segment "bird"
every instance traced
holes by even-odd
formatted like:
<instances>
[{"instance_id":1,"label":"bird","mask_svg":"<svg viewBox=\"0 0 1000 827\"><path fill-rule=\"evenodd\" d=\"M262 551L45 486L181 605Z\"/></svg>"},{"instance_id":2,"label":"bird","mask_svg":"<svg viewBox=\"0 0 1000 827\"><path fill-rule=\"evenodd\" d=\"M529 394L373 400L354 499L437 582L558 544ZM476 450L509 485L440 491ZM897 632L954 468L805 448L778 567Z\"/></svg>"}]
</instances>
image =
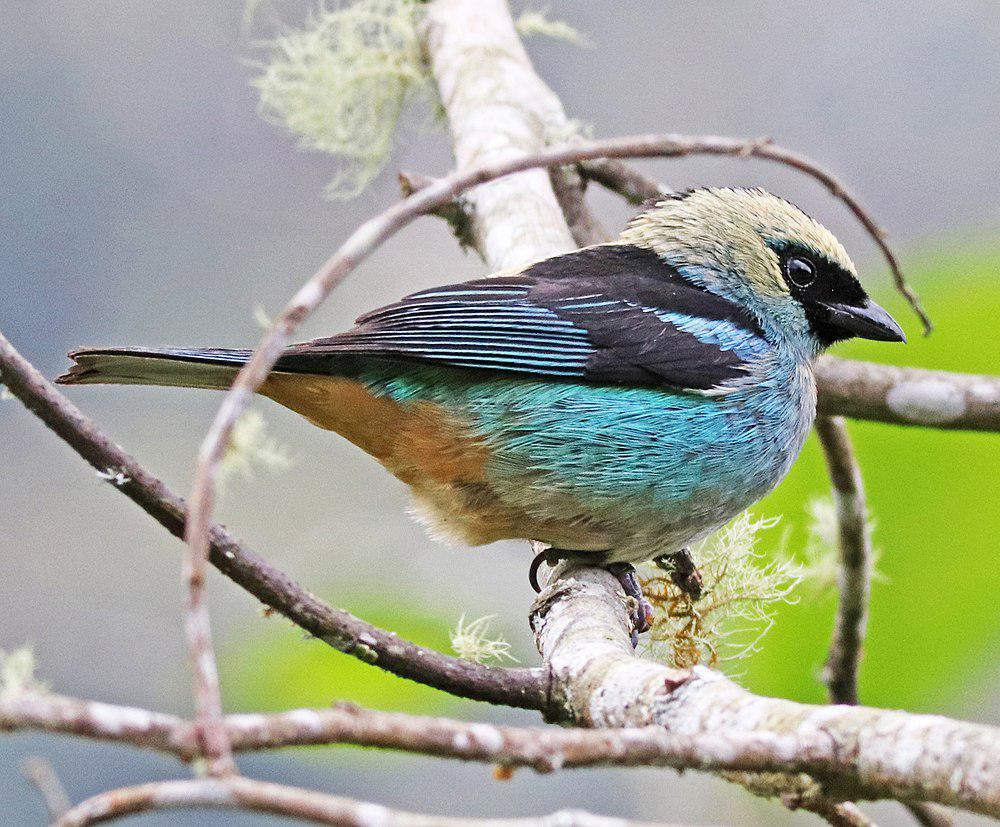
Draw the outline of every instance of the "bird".
<instances>
[{"instance_id":1,"label":"bird","mask_svg":"<svg viewBox=\"0 0 1000 827\"><path fill-rule=\"evenodd\" d=\"M528 539L544 545L530 568L535 589L539 563L566 560L607 567L633 598L633 644L653 619L633 564L656 559L696 599L702 585L689 548L767 495L784 478L801 450L816 415L816 389L811 362L831 345L853 337L905 343L901 326L868 296L844 247L829 230L788 201L759 188L704 187L666 196L633 218L617 238L490 276L423 290L359 317L351 330L287 347L258 392L363 449L412 490L415 512L436 538L477 546L508 539ZM68 354L75 364L55 381L64 384L133 384L226 390L252 353L245 348L81 348Z\"/></svg>"}]
</instances>

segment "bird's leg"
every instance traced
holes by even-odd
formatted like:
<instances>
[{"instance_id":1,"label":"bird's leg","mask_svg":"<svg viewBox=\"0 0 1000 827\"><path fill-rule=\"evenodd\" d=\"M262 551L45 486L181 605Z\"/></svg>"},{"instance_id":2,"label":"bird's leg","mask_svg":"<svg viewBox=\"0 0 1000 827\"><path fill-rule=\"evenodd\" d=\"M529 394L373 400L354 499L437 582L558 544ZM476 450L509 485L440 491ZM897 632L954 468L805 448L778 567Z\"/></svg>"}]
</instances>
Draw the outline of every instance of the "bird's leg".
<instances>
[{"instance_id":1,"label":"bird's leg","mask_svg":"<svg viewBox=\"0 0 1000 827\"><path fill-rule=\"evenodd\" d=\"M612 563L605 565L606 570L617 578L627 596L633 598L635 607L630 613L633 629L631 636L633 647L637 646L639 634L649 630L653 617L653 607L643 594L635 569L630 563ZM539 567L543 562L553 567L561 561L566 560L583 565L602 565L607 554L589 551L585 552L556 548L548 548L535 556L529 569L529 582L536 593L541 591L537 576Z\"/></svg>"},{"instance_id":2,"label":"bird's leg","mask_svg":"<svg viewBox=\"0 0 1000 827\"><path fill-rule=\"evenodd\" d=\"M633 628L631 638L634 649L638 643L638 635L649 630L652 624L653 616L653 608L651 603L645 598L634 566L628 563L613 563L606 566L607 571L617 578L626 595L634 599L636 605L634 611L630 612Z\"/></svg>"},{"instance_id":3,"label":"bird's leg","mask_svg":"<svg viewBox=\"0 0 1000 827\"><path fill-rule=\"evenodd\" d=\"M684 548L676 552L658 557L654 561L658 567L668 572L673 582L677 586L695 602L701 598L703 590L703 582L701 574L694 562L689 549Z\"/></svg>"}]
</instances>

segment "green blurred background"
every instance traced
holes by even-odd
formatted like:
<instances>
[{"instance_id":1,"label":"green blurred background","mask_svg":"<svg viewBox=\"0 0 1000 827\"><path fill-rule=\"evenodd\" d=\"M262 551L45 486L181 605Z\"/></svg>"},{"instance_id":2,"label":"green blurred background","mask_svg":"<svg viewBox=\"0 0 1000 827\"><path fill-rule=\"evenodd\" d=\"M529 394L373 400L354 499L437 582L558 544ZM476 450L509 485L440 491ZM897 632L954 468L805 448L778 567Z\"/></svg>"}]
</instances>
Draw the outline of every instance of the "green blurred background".
<instances>
[{"instance_id":1,"label":"green blurred background","mask_svg":"<svg viewBox=\"0 0 1000 827\"><path fill-rule=\"evenodd\" d=\"M388 172L355 202L334 204L319 197L333 170L329 158L296 151L294 141L256 114L251 41L270 33L268 17L248 32L237 3L31 0L7 15L0 36L1 110L0 163L0 329L50 376L65 367L64 351L81 344L248 344L259 336L253 309L274 311L359 220L395 199L394 168L439 174L450 166L447 139L435 129L406 128ZM706 184L761 185L790 198L835 230L862 268L866 282L911 334L907 347L849 344L838 355L956 370L1000 373L996 320L1000 317L1000 157L1000 19L992 2L775 2L716 4L553 3L551 12L592 35L594 49L533 39L528 50L570 111L603 135L665 130L773 137L822 161L850 183L891 235L938 328L928 340L891 289L873 246L842 208L814 183L776 166L705 158L645 167L676 187ZM33 643L41 677L65 693L186 712L191 704L180 625L179 547L12 402L0 400L0 649ZM996 722L1000 714L999 569L995 561L1000 437L852 423L882 551L862 674L866 702ZM474 551L437 546L405 514L406 492L359 451L262 401L270 432L293 456L292 470L229 483L219 515L235 532L322 597L420 642L444 650L458 618L492 614L522 663L536 662L528 629L527 547L511 543ZM562 807L688 823L808 824L812 817L753 800L715 779L651 771L593 771L492 782L486 768L333 748L242 759L251 773L416 810L484 815L538 814ZM228 709L276 709L349 698L372 706L533 723L537 717L463 702L388 676L331 651L260 608L221 577L212 577L211 594ZM79 388L71 397L178 491L188 490L192 458L219 398L208 393L137 388ZM360 270L302 330L303 338L344 329L357 314L422 287L483 273L437 221L426 220L406 229ZM75 800L111 785L175 776L182 770L164 758L63 739L7 735L0 740L0 813L11 823L42 824L42 806L16 769L24 755L41 754L52 760ZM820 671L832 624L834 597L801 587L797 604L782 607L758 654L734 667L751 690L821 701ZM807 539L807 502L829 490L817 447L811 442L787 482L757 510L783 521L762 543L800 553ZM594 206L608 226L620 226L630 213L616 198L594 191ZM300 22L309 2L276 3L280 19ZM194 814L150 817L148 824L206 824ZM882 824L907 824L897 807L871 807ZM256 824L259 818L213 816L211 823Z\"/></svg>"}]
</instances>

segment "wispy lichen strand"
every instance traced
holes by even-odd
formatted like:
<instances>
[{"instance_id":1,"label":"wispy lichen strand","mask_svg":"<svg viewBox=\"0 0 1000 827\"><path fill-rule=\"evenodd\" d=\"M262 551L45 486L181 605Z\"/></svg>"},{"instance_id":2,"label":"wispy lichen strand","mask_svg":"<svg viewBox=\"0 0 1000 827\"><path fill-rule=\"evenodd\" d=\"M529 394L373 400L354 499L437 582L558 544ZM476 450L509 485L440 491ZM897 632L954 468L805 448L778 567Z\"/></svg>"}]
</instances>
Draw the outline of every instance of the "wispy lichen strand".
<instances>
[{"instance_id":1,"label":"wispy lichen strand","mask_svg":"<svg viewBox=\"0 0 1000 827\"><path fill-rule=\"evenodd\" d=\"M330 153L338 160L339 170L325 190L330 198L348 198L360 193L385 165L392 150L395 131L405 107L414 98L431 95L432 84L423 63L416 26L419 4L413 0L358 0L354 3L318 10L302 28L290 30L264 45L269 51L253 84L259 89L261 114L297 135L302 148Z\"/></svg>"},{"instance_id":2,"label":"wispy lichen strand","mask_svg":"<svg viewBox=\"0 0 1000 827\"><path fill-rule=\"evenodd\" d=\"M501 634L491 634L491 628L495 615L489 615L467 622L464 613L460 618L456 627L450 634L450 640L453 651L461 658L478 663L499 663L506 659L514 662L518 661L510 652L511 646Z\"/></svg>"},{"instance_id":3,"label":"wispy lichen strand","mask_svg":"<svg viewBox=\"0 0 1000 827\"><path fill-rule=\"evenodd\" d=\"M293 464L287 449L268 435L266 421L260 413L251 410L243 414L234 427L231 439L219 468L219 483L221 487L236 474L248 480L253 479L255 470L259 467L274 471L286 470Z\"/></svg>"},{"instance_id":4,"label":"wispy lichen strand","mask_svg":"<svg viewBox=\"0 0 1000 827\"><path fill-rule=\"evenodd\" d=\"M35 690L44 690L44 686L36 681L34 675L35 662L32 650L28 647L23 647L9 652L0 649L0 698L7 698L24 691Z\"/></svg>"},{"instance_id":5,"label":"wispy lichen strand","mask_svg":"<svg viewBox=\"0 0 1000 827\"><path fill-rule=\"evenodd\" d=\"M757 548L761 532L774 527L778 519L755 518L746 511L721 530L692 549L692 556L702 575L704 585L702 598L694 602L661 571L648 566L642 573L644 590L655 610L650 647L652 656L671 666L685 668L701 663L713 666L743 658L756 651L759 641L771 627L777 604L795 602L792 593L800 580L800 568L781 554L766 555Z\"/></svg>"},{"instance_id":6,"label":"wispy lichen strand","mask_svg":"<svg viewBox=\"0 0 1000 827\"><path fill-rule=\"evenodd\" d=\"M839 562L839 526L835 503L830 496L813 498L807 505L807 512L809 516L808 537L803 550L805 561L801 576L806 585L820 592L832 591L837 585ZM886 577L873 569L872 578L874 582L884 582ZM880 550L875 547L872 551L872 566L876 565L880 556ZM875 530L874 521L869 517L870 532Z\"/></svg>"},{"instance_id":7,"label":"wispy lichen strand","mask_svg":"<svg viewBox=\"0 0 1000 827\"><path fill-rule=\"evenodd\" d=\"M547 9L529 10L521 13L515 21L515 25L519 34L526 37L535 36L541 36L564 41L580 47L590 47L594 44L588 36L565 21L550 18Z\"/></svg>"}]
</instances>

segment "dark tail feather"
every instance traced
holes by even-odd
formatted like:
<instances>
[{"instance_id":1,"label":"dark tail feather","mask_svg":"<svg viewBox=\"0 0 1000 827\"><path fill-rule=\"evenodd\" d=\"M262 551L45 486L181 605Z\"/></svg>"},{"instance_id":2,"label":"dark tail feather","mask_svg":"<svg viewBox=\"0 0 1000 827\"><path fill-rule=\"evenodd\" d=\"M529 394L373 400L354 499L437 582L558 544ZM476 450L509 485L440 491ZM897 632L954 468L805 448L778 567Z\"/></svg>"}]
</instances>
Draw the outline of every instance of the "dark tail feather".
<instances>
[{"instance_id":1,"label":"dark tail feather","mask_svg":"<svg viewBox=\"0 0 1000 827\"><path fill-rule=\"evenodd\" d=\"M60 384L130 384L219 389L228 388L242 365L248 360L251 352L243 349L125 348L87 349L73 350L68 356L76 363L55 381Z\"/></svg>"}]
</instances>

